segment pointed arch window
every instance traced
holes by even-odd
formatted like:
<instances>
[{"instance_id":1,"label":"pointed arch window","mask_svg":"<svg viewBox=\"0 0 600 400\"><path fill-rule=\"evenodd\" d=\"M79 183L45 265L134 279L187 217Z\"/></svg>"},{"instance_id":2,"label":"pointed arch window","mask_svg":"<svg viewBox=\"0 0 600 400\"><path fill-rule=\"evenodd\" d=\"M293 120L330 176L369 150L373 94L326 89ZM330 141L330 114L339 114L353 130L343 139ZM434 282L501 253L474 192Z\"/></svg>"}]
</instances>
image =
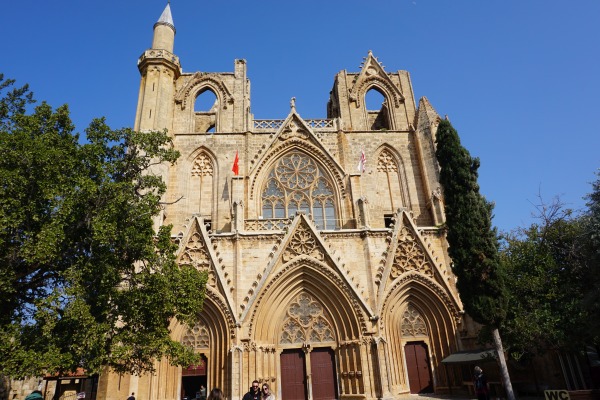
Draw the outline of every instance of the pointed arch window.
<instances>
[{"instance_id":1,"label":"pointed arch window","mask_svg":"<svg viewBox=\"0 0 600 400\"><path fill-rule=\"evenodd\" d=\"M188 328L181 341L184 346L190 347L196 350L196 349L209 348L209 333L207 327L199 320L192 328Z\"/></svg>"},{"instance_id":2,"label":"pointed arch window","mask_svg":"<svg viewBox=\"0 0 600 400\"><path fill-rule=\"evenodd\" d=\"M388 101L382 92L377 87L373 87L365 93L365 104L368 118L367 125L370 130L387 130L391 129L389 118Z\"/></svg>"},{"instance_id":3,"label":"pointed arch window","mask_svg":"<svg viewBox=\"0 0 600 400\"><path fill-rule=\"evenodd\" d=\"M283 156L270 171L262 192L262 212L264 218L284 218L291 217L298 211L303 211L312 218L319 229L334 229L338 228L337 219L336 204L334 196L333 185L329 177L322 169L313 158L303 153L295 151Z\"/></svg>"},{"instance_id":4,"label":"pointed arch window","mask_svg":"<svg viewBox=\"0 0 600 400\"><path fill-rule=\"evenodd\" d=\"M402 336L406 337L415 336L427 336L428 333L427 328L425 321L418 310L414 308L412 304L409 304L403 315L402 320L401 328Z\"/></svg>"},{"instance_id":5,"label":"pointed arch window","mask_svg":"<svg viewBox=\"0 0 600 400\"><path fill-rule=\"evenodd\" d=\"M290 344L311 342L313 343L334 341L333 330L332 325L325 315L323 306L308 294L303 293L298 296L290 306L287 312L287 317L283 325L283 330L280 337L280 344Z\"/></svg>"},{"instance_id":6,"label":"pointed arch window","mask_svg":"<svg viewBox=\"0 0 600 400\"><path fill-rule=\"evenodd\" d=\"M209 87L201 90L196 98L194 106L194 131L197 133L213 133L216 131L217 117L216 118L219 108L219 101L217 95Z\"/></svg>"},{"instance_id":7,"label":"pointed arch window","mask_svg":"<svg viewBox=\"0 0 600 400\"><path fill-rule=\"evenodd\" d=\"M188 196L192 213L197 213L210 219L212 211L213 196L214 190L214 174L215 170L213 162L210 156L202 150L193 161L190 176L190 188L191 192Z\"/></svg>"},{"instance_id":8,"label":"pointed arch window","mask_svg":"<svg viewBox=\"0 0 600 400\"><path fill-rule=\"evenodd\" d=\"M383 149L379 155L377 160L376 177L378 186L382 195L379 200L385 211L392 211L400 207L407 207L410 205L407 200L404 188L404 184L401 179L400 167L396 159L389 149Z\"/></svg>"}]
</instances>

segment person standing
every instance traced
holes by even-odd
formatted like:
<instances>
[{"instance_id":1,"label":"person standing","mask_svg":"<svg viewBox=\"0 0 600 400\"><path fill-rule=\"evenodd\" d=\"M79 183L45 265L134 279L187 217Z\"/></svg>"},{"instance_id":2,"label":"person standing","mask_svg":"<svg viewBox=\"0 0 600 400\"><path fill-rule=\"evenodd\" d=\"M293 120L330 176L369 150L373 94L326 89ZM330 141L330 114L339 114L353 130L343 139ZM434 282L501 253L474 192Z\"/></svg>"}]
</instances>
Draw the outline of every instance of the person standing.
<instances>
[{"instance_id":1,"label":"person standing","mask_svg":"<svg viewBox=\"0 0 600 400\"><path fill-rule=\"evenodd\" d=\"M258 381L254 380L250 389L249 392L244 395L243 400L261 400L261 396L260 385Z\"/></svg>"},{"instance_id":2,"label":"person standing","mask_svg":"<svg viewBox=\"0 0 600 400\"><path fill-rule=\"evenodd\" d=\"M275 397L275 395L271 392L269 387L268 384L264 383L262 386L262 400L276 400Z\"/></svg>"},{"instance_id":3,"label":"person standing","mask_svg":"<svg viewBox=\"0 0 600 400\"><path fill-rule=\"evenodd\" d=\"M133 391L131 394L127 399L128 400L135 400L135 394Z\"/></svg>"},{"instance_id":4,"label":"person standing","mask_svg":"<svg viewBox=\"0 0 600 400\"><path fill-rule=\"evenodd\" d=\"M475 393L478 399L479 400L489 400L489 390L487 380L483 373L483 370L477 365L474 370L474 385Z\"/></svg>"}]
</instances>

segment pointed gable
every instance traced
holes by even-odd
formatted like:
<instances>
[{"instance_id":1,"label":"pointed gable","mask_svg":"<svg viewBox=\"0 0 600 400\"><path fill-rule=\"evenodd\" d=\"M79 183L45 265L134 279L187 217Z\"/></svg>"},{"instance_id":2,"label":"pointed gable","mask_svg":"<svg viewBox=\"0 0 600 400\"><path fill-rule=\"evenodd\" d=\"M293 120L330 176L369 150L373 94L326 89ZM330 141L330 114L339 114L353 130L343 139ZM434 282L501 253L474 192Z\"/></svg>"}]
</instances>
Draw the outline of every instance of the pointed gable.
<instances>
[{"instance_id":1,"label":"pointed gable","mask_svg":"<svg viewBox=\"0 0 600 400\"><path fill-rule=\"evenodd\" d=\"M233 301L229 293L231 288L229 284L229 280L226 281L224 276L222 276L221 269L216 267L220 260L215 253L202 218L194 217L191 222L186 234L184 234L180 244L177 259L178 265L188 265L194 267L200 271L208 273L207 288L222 297L221 301L227 304L228 310L232 310Z\"/></svg>"},{"instance_id":2,"label":"pointed gable","mask_svg":"<svg viewBox=\"0 0 600 400\"><path fill-rule=\"evenodd\" d=\"M335 182L340 191L341 196L345 198L347 189L345 174L342 167L323 144L310 126L297 113L293 105L290 112L269 143L266 147L262 156L256 162L250 161L254 166L251 170L249 175L250 179L250 199L258 194L256 184L263 170L270 168L277 159L290 150L297 149L319 161L325 168Z\"/></svg>"},{"instance_id":3,"label":"pointed gable","mask_svg":"<svg viewBox=\"0 0 600 400\"><path fill-rule=\"evenodd\" d=\"M342 285L358 306L367 312L370 316L374 315L370 308L359 292L361 282L353 282L354 278L350 277L348 273L344 271L345 264L340 263L341 257L334 259L323 239L313 225L303 213L297 214L286 235L274 249L269 263L262 274L259 274L257 281L253 283L240 309L245 310L240 318L243 319L258 295L270 280L281 274L285 267L296 263L300 264L307 263L317 267L326 275L333 279L338 281L338 285Z\"/></svg>"},{"instance_id":4,"label":"pointed gable","mask_svg":"<svg viewBox=\"0 0 600 400\"><path fill-rule=\"evenodd\" d=\"M397 279L408 274L416 274L447 289L448 289L447 274L443 266L443 260L438 260L428 244L426 239L419 233L416 226L407 211L401 210L396 215L396 221L386 256L377 274L380 296Z\"/></svg>"},{"instance_id":5,"label":"pointed gable","mask_svg":"<svg viewBox=\"0 0 600 400\"><path fill-rule=\"evenodd\" d=\"M349 90L349 99L355 103L357 107L361 107L361 99L368 88L372 86L376 87L383 92L387 94L392 102L394 107L399 107L404 100L404 96L399 89L393 82L385 71L384 68L370 50L361 67L361 71L355 80L353 85Z\"/></svg>"}]
</instances>

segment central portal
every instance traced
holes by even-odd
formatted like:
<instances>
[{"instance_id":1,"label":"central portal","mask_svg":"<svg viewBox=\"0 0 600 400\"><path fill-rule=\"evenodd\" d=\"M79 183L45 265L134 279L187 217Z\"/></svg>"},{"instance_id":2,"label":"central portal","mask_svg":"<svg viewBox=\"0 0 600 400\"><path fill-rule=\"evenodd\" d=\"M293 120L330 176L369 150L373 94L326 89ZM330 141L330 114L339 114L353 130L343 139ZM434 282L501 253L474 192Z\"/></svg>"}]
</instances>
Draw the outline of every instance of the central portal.
<instances>
[{"instance_id":1,"label":"central portal","mask_svg":"<svg viewBox=\"0 0 600 400\"><path fill-rule=\"evenodd\" d=\"M337 389L334 351L330 348L316 348L307 354L301 349L292 349L284 350L281 355L281 372L282 398L286 400L332 400L337 398ZM307 366L307 359L311 360Z\"/></svg>"}]
</instances>

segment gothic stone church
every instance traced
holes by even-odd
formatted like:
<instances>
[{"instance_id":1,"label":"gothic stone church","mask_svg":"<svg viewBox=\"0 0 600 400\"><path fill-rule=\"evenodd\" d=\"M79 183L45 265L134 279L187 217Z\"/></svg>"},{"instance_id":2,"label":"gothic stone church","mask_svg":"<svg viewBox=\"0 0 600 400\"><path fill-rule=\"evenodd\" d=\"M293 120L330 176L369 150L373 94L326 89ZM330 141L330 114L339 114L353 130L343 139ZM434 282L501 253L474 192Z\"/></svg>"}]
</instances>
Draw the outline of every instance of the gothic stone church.
<instances>
[{"instance_id":1,"label":"gothic stone church","mask_svg":"<svg viewBox=\"0 0 600 400\"><path fill-rule=\"evenodd\" d=\"M228 399L241 399L254 379L268 383L279 400L302 400L394 398L406 393L445 392L462 380L457 371L440 363L443 358L462 349L463 314L442 231L444 209L439 186L434 137L439 117L425 97L416 104L407 71L388 72L369 51L359 72L341 71L335 76L325 119L303 119L291 100L289 114L281 119L255 119L251 111L250 87L245 60L235 60L232 73L183 72L174 50L175 29L168 4L154 28L152 48L143 52L138 63L141 81L135 127L139 131L167 129L181 155L175 166L164 165L160 171L168 186L165 208L157 224L173 224L172 236L179 243L178 262L209 272L205 301L195 326L171 325L172 336L202 354L202 364L185 368L171 366L167 360L157 361L155 373L137 377L106 374L100 378L98 398L121 400L134 391L138 399L178 400L185 396L194 397L200 386L222 388ZM369 91L376 91L384 98L377 110L367 109L366 96ZM197 110L197 99L209 93L215 102L204 110ZM240 174L231 171L235 161Z\"/></svg>"}]
</instances>

